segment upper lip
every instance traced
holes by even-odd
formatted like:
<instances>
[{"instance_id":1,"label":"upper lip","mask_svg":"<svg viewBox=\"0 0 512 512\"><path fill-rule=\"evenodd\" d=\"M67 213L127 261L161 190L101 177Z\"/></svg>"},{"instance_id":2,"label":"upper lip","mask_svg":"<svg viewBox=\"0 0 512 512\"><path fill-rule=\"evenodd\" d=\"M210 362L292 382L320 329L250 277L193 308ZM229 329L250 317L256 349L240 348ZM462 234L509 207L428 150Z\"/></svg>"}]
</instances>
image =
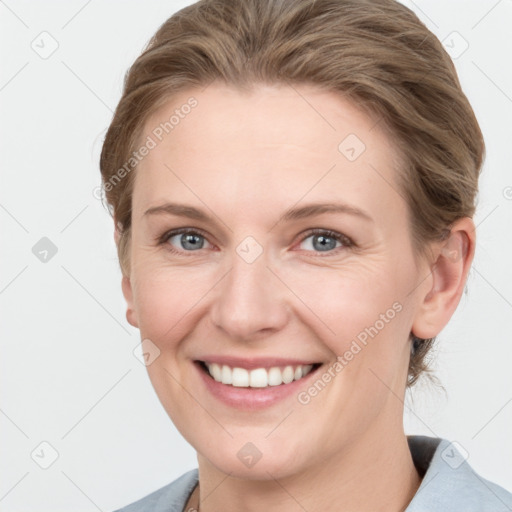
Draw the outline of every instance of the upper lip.
<instances>
[{"instance_id":1,"label":"upper lip","mask_svg":"<svg viewBox=\"0 0 512 512\"><path fill-rule=\"evenodd\" d=\"M213 355L211 356L206 356L198 360L209 364L216 363L220 365L226 365L232 368L238 367L248 369L280 367L316 364L320 362L304 359L300 360L298 359L274 357L264 357L244 358L232 356L223 356Z\"/></svg>"}]
</instances>

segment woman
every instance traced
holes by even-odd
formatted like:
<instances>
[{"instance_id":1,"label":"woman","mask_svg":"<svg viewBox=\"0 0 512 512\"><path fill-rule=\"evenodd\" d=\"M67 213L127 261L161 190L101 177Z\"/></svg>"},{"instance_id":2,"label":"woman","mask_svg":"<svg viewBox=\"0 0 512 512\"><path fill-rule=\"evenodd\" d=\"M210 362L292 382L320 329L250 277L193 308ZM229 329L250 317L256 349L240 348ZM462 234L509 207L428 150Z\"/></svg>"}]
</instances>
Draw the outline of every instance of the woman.
<instances>
[{"instance_id":1,"label":"woman","mask_svg":"<svg viewBox=\"0 0 512 512\"><path fill-rule=\"evenodd\" d=\"M160 401L180 432L197 451L198 468L122 511L243 510L326 511L512 510L512 494L473 473L461 448L443 439L404 435L403 400L406 389L428 370L426 357L435 338L453 315L463 291L475 249L475 198L484 151L483 138L473 112L460 87L454 66L440 43L409 9L392 0L203 0L178 12L163 24L126 76L124 92L102 148L101 169L107 199L114 215L128 321L140 330L147 371Z\"/></svg>"}]
</instances>

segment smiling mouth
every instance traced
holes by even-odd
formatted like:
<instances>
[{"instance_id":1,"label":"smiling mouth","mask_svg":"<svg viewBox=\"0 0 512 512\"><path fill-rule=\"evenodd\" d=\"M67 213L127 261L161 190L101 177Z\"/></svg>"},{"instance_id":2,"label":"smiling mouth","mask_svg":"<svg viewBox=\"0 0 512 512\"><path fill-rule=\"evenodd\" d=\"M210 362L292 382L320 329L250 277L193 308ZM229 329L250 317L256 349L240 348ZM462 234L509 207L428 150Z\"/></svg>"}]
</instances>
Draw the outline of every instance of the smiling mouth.
<instances>
[{"instance_id":1,"label":"smiling mouth","mask_svg":"<svg viewBox=\"0 0 512 512\"><path fill-rule=\"evenodd\" d=\"M215 363L210 363L203 361L196 361L203 371L217 382L234 387L249 388L266 388L276 386L282 386L301 379L318 369L322 363L318 363L305 365L289 365L280 367L276 366L268 368L255 368L250 370L238 367L232 367Z\"/></svg>"}]
</instances>

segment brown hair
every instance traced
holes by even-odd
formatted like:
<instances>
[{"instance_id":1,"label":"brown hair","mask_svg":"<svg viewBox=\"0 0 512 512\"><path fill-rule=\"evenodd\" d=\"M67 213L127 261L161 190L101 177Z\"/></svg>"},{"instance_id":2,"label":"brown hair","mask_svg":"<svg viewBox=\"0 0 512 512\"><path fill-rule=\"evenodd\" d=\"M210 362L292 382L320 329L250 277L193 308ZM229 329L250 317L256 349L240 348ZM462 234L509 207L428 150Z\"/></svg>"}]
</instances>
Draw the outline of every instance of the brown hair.
<instances>
[{"instance_id":1,"label":"brown hair","mask_svg":"<svg viewBox=\"0 0 512 512\"><path fill-rule=\"evenodd\" d=\"M129 249L132 190L136 160L129 157L137 148L147 119L176 93L217 80L241 89L249 89L259 83L309 84L342 94L374 118L389 132L401 158L399 191L409 205L411 234L416 254L424 257L429 241L443 239L454 221L464 216L473 217L478 189L478 178L485 151L483 137L473 111L461 88L453 62L439 41L409 8L393 0L202 0L175 13L161 26L126 74L123 93L105 138L101 154L100 165L107 200L120 233L118 252L123 273L129 276ZM422 372L429 372L426 356L436 338L421 340L413 337L407 385L412 386Z\"/></svg>"}]
</instances>

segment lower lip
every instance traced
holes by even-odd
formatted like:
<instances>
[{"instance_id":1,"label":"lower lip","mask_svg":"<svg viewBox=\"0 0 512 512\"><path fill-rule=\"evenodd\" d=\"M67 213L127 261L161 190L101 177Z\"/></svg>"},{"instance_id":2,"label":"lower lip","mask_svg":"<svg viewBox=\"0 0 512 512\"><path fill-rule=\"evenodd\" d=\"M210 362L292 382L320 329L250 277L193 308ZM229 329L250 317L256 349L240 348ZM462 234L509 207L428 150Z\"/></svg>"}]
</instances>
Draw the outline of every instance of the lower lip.
<instances>
[{"instance_id":1,"label":"lower lip","mask_svg":"<svg viewBox=\"0 0 512 512\"><path fill-rule=\"evenodd\" d=\"M236 387L218 382L205 372L205 371L199 362L193 362L207 388L212 395L230 407L234 407L239 409L256 410L267 408L288 397L294 394L296 395L305 388L312 375L316 374L320 366L313 370L305 377L287 384L282 384L278 386L269 386L264 388Z\"/></svg>"}]
</instances>

